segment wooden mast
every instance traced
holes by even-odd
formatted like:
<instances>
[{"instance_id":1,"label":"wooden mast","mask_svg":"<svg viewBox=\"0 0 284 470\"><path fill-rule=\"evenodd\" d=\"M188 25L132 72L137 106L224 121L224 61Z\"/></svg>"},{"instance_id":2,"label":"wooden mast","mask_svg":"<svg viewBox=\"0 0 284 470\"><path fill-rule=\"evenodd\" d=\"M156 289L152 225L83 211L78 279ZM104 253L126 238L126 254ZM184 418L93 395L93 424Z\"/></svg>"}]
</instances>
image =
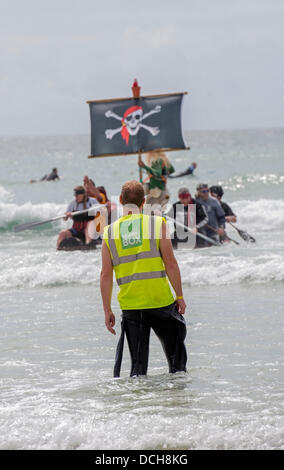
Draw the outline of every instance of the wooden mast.
<instances>
[{"instance_id":1,"label":"wooden mast","mask_svg":"<svg viewBox=\"0 0 284 470\"><path fill-rule=\"evenodd\" d=\"M139 86L138 85L137 79L134 79L133 86L132 84L132 89L133 97L137 99L140 97L140 91L141 87ZM139 165L139 180L141 184L143 180L142 175L142 169ZM141 152L139 149L138 156L138 163L142 162L141 161Z\"/></svg>"}]
</instances>

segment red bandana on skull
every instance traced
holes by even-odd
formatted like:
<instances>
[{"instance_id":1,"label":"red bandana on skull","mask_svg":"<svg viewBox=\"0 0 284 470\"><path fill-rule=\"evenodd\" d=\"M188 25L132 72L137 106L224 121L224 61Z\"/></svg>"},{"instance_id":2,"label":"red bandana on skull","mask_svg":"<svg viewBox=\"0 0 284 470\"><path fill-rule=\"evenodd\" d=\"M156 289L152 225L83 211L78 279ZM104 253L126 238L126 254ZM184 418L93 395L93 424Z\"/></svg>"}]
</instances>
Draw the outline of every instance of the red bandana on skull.
<instances>
[{"instance_id":1,"label":"red bandana on skull","mask_svg":"<svg viewBox=\"0 0 284 470\"><path fill-rule=\"evenodd\" d=\"M129 134L126 123L125 122L125 118L134 112L138 110L142 110L142 107L140 106L132 106L125 111L121 122L122 122L122 128L121 133L122 137L128 145L129 139Z\"/></svg>"}]
</instances>

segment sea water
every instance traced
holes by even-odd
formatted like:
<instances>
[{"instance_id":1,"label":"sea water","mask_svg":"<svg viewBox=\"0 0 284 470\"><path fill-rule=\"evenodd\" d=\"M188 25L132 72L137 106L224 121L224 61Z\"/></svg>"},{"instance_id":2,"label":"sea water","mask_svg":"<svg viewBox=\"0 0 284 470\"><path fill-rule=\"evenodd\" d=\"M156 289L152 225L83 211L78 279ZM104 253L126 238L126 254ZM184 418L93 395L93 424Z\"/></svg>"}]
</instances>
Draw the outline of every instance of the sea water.
<instances>
[{"instance_id":1,"label":"sea water","mask_svg":"<svg viewBox=\"0 0 284 470\"><path fill-rule=\"evenodd\" d=\"M167 154L178 172L196 161L198 165L194 175L167 181L172 203L175 202L178 188L186 185L194 194L197 183L222 184L226 201L238 216L237 227L249 232L256 240L255 244L245 243L232 226L227 227L228 236L239 242L200 250L177 250L176 256L180 266L186 303L188 369L186 373L168 374L166 360L157 338L151 334L149 371L147 377L129 378L129 354L125 346L121 378L112 378L115 350L120 331L120 310L116 299L117 289L114 285L113 300L117 335L113 336L105 328L99 288L100 250L87 252L57 252L55 248L58 232L71 224L62 220L18 233L13 232L14 225L51 218L63 214L73 197L73 189L87 175L106 188L109 197L118 195L123 181L138 178L137 156L89 159L89 136L21 137L0 138L0 286L1 347L0 352L0 449L284 449L283 307L284 303L284 129L187 132L186 137L192 151L174 152ZM56 182L29 183L31 179L38 180L56 166L62 179Z\"/></svg>"}]
</instances>

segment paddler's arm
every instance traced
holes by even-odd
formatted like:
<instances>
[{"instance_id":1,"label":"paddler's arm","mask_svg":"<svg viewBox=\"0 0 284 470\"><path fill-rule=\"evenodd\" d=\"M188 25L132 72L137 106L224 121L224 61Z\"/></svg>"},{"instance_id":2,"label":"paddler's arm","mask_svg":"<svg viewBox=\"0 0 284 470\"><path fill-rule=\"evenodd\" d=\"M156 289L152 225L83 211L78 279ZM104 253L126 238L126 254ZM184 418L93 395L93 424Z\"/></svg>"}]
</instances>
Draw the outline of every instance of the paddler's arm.
<instances>
[{"instance_id":1,"label":"paddler's arm","mask_svg":"<svg viewBox=\"0 0 284 470\"><path fill-rule=\"evenodd\" d=\"M111 307L111 303L113 283L113 267L109 250L107 245L105 241L103 241L102 246L102 267L100 277L100 286L103 305L105 316L105 324L107 328L112 334L116 334L114 329L115 321L115 316L112 311Z\"/></svg>"},{"instance_id":2,"label":"paddler's arm","mask_svg":"<svg viewBox=\"0 0 284 470\"><path fill-rule=\"evenodd\" d=\"M97 188L93 182L89 180L88 176L85 176L84 179L84 186L86 190L88 193L89 197L93 197L97 199L101 204L103 200L103 199L100 192L99 192Z\"/></svg>"},{"instance_id":3,"label":"paddler's arm","mask_svg":"<svg viewBox=\"0 0 284 470\"><path fill-rule=\"evenodd\" d=\"M220 204L216 205L216 214L218 226L217 231L220 236L224 236L225 232L225 213Z\"/></svg>"},{"instance_id":4,"label":"paddler's arm","mask_svg":"<svg viewBox=\"0 0 284 470\"><path fill-rule=\"evenodd\" d=\"M177 297L176 301L179 313L184 314L185 313L186 305L183 298L182 286L180 270L174 254L170 236L167 225L164 221L162 225L162 230L160 242L160 250L161 254L165 267L166 272L169 280L175 292Z\"/></svg>"}]
</instances>

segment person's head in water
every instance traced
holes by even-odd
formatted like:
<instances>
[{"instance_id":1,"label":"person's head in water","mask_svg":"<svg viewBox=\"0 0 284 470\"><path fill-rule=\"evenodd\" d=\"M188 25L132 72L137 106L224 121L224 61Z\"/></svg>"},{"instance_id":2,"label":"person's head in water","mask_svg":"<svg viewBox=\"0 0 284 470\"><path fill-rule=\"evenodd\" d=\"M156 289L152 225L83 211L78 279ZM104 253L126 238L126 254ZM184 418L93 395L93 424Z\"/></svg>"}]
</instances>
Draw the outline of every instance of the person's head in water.
<instances>
[{"instance_id":1,"label":"person's head in water","mask_svg":"<svg viewBox=\"0 0 284 470\"><path fill-rule=\"evenodd\" d=\"M210 187L210 192L211 196L212 196L218 199L218 200L222 200L221 199L224 193L222 186L218 185L215 185Z\"/></svg>"},{"instance_id":2,"label":"person's head in water","mask_svg":"<svg viewBox=\"0 0 284 470\"><path fill-rule=\"evenodd\" d=\"M120 201L123 206L127 206L135 211L136 206L136 212L141 210L145 201L145 196L144 189L142 184L134 180L131 180L124 183L121 190Z\"/></svg>"},{"instance_id":3,"label":"person's head in water","mask_svg":"<svg viewBox=\"0 0 284 470\"><path fill-rule=\"evenodd\" d=\"M209 196L209 190L208 185L204 183L199 183L201 184L197 185L197 197L198 197L203 200L208 200Z\"/></svg>"},{"instance_id":4,"label":"person's head in water","mask_svg":"<svg viewBox=\"0 0 284 470\"><path fill-rule=\"evenodd\" d=\"M57 174L58 172L57 168L53 168L52 171L52 173Z\"/></svg>"},{"instance_id":5,"label":"person's head in water","mask_svg":"<svg viewBox=\"0 0 284 470\"><path fill-rule=\"evenodd\" d=\"M197 163L196 162L192 162L192 167L195 169L197 167Z\"/></svg>"},{"instance_id":6,"label":"person's head in water","mask_svg":"<svg viewBox=\"0 0 284 470\"><path fill-rule=\"evenodd\" d=\"M178 196L180 203L186 205L191 204L192 198L191 199L191 194L188 188L184 187L181 187L178 192Z\"/></svg>"}]
</instances>

